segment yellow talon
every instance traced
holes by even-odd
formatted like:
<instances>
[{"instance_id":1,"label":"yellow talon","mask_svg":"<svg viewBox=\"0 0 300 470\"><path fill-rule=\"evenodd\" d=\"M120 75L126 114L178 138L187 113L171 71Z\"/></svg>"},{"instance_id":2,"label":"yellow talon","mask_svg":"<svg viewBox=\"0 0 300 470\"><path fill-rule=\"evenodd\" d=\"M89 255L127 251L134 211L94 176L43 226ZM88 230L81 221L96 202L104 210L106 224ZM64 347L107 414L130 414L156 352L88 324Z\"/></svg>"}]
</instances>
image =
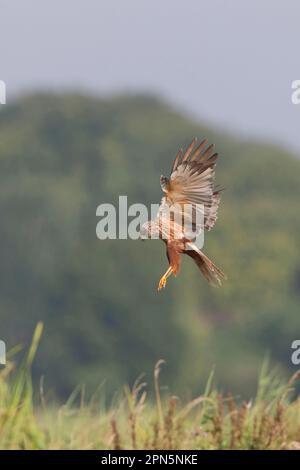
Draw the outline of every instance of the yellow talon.
<instances>
[{"instance_id":1,"label":"yellow talon","mask_svg":"<svg viewBox=\"0 0 300 470\"><path fill-rule=\"evenodd\" d=\"M165 288L167 280L167 276L164 275L160 280L158 285L158 289L156 290L160 291L163 288Z\"/></svg>"},{"instance_id":2,"label":"yellow talon","mask_svg":"<svg viewBox=\"0 0 300 470\"><path fill-rule=\"evenodd\" d=\"M158 285L158 289L156 290L160 291L163 288L165 288L167 282L167 278L172 274L173 270L171 266L170 265L168 269L165 273L161 278Z\"/></svg>"}]
</instances>

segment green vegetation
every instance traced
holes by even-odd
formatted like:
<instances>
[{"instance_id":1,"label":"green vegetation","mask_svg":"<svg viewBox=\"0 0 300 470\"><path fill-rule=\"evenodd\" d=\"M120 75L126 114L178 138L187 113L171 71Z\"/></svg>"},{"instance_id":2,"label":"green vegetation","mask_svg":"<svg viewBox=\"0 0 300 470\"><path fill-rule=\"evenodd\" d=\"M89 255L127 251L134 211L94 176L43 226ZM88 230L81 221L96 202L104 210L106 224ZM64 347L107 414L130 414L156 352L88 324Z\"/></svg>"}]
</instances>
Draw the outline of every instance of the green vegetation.
<instances>
[{"instance_id":1,"label":"green vegetation","mask_svg":"<svg viewBox=\"0 0 300 470\"><path fill-rule=\"evenodd\" d=\"M105 396L110 397L126 383L132 384L143 371L149 377L154 364L162 357L167 363L163 378L172 391L188 399L199 394L211 369L215 365L219 389L241 395L246 399L254 395L257 371L267 351L285 377L295 372L290 368L291 342L299 336L300 257L299 240L300 161L283 149L255 142L237 140L199 125L158 100L147 96L103 99L69 94L37 94L18 99L14 104L0 108L0 229L1 251L0 276L0 337L6 341L8 349L19 342L27 344L36 322L44 321L45 333L33 369L35 383L43 376L45 390L64 400L78 384L85 384L88 397L99 384L104 384ZM103 202L117 203L119 194L128 194L128 202L160 202L159 175L168 173L177 148L189 142L193 136L206 137L217 145L220 156L216 182L225 187L217 226L206 236L205 251L228 275L228 280L220 290L209 287L189 260L185 260L179 278L170 280L164 293L157 294L156 285L167 264L163 245L159 242L117 241L99 241L96 237L96 207Z\"/></svg>"},{"instance_id":2,"label":"green vegetation","mask_svg":"<svg viewBox=\"0 0 300 470\"><path fill-rule=\"evenodd\" d=\"M125 387L124 392L108 406L104 405L100 392L90 400L86 400L83 390L73 394L65 405L59 407L46 399L41 386L39 398L35 397L36 406L33 406L33 391L30 374L30 368L42 328L38 323L27 357L19 369L14 371L11 365L0 373L0 449L300 449L300 398L291 401L290 396L298 374L294 375L286 385L282 385L275 374L268 372L266 365L262 368L255 400L239 402L231 395L223 396L213 387L213 373L209 377L204 392L198 397L188 402L182 402L179 398L162 391L160 384L161 360L154 369L153 386L149 386L140 379L132 388ZM153 387L154 392L149 399L148 394Z\"/></svg>"}]
</instances>

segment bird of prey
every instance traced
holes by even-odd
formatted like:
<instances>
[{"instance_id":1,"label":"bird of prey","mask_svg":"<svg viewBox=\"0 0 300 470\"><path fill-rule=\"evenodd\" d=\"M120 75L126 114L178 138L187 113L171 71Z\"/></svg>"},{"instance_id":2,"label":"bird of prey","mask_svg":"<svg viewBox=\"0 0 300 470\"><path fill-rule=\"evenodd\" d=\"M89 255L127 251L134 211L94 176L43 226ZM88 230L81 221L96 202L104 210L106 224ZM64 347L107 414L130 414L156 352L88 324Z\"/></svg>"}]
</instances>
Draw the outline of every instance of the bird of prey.
<instances>
[{"instance_id":1,"label":"bird of prey","mask_svg":"<svg viewBox=\"0 0 300 470\"><path fill-rule=\"evenodd\" d=\"M160 176L160 183L164 196L161 201L157 215L153 221L147 222L141 227L141 238L160 238L166 243L166 252L169 263L169 267L159 281L158 291L165 287L168 277L172 274L176 276L179 272L181 260L181 254L185 254L192 258L208 282L219 286L226 275L201 251L195 242L195 234L211 229L215 225L220 198L220 189L214 187L215 166L218 156L214 151L214 145L208 145L206 138L199 143L195 137L185 151L181 147L176 156L171 171L170 177Z\"/></svg>"}]
</instances>

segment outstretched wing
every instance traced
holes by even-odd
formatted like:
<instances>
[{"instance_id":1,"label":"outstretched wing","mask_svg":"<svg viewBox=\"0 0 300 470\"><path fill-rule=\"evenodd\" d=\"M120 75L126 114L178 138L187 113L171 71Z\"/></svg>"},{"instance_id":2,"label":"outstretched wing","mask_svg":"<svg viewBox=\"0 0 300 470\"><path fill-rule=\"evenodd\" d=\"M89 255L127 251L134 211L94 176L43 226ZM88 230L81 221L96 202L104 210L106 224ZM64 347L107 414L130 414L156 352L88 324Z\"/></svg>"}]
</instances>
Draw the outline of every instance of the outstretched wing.
<instances>
[{"instance_id":1,"label":"outstretched wing","mask_svg":"<svg viewBox=\"0 0 300 470\"><path fill-rule=\"evenodd\" d=\"M181 148L175 158L172 168L170 178L165 182L163 187L166 203L170 206L177 204L182 205L191 204L200 207L202 204L204 215L204 228L210 230L213 226L216 220L220 197L220 190L215 190L214 185L215 167L218 156L214 151L214 144L208 146L208 142L205 138L197 146L197 139L194 139L188 147L185 152Z\"/></svg>"}]
</instances>

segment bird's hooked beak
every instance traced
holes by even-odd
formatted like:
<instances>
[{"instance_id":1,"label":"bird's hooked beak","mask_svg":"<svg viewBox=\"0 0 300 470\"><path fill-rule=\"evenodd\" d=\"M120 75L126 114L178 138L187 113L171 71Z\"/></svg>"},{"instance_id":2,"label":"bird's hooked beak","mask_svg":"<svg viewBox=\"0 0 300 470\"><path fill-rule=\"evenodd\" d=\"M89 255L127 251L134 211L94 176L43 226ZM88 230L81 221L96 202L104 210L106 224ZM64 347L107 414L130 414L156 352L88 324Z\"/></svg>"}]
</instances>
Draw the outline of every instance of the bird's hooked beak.
<instances>
[{"instance_id":1,"label":"bird's hooked beak","mask_svg":"<svg viewBox=\"0 0 300 470\"><path fill-rule=\"evenodd\" d=\"M161 175L160 178L160 183L162 191L166 193L168 190L169 183L169 179L163 175Z\"/></svg>"}]
</instances>

